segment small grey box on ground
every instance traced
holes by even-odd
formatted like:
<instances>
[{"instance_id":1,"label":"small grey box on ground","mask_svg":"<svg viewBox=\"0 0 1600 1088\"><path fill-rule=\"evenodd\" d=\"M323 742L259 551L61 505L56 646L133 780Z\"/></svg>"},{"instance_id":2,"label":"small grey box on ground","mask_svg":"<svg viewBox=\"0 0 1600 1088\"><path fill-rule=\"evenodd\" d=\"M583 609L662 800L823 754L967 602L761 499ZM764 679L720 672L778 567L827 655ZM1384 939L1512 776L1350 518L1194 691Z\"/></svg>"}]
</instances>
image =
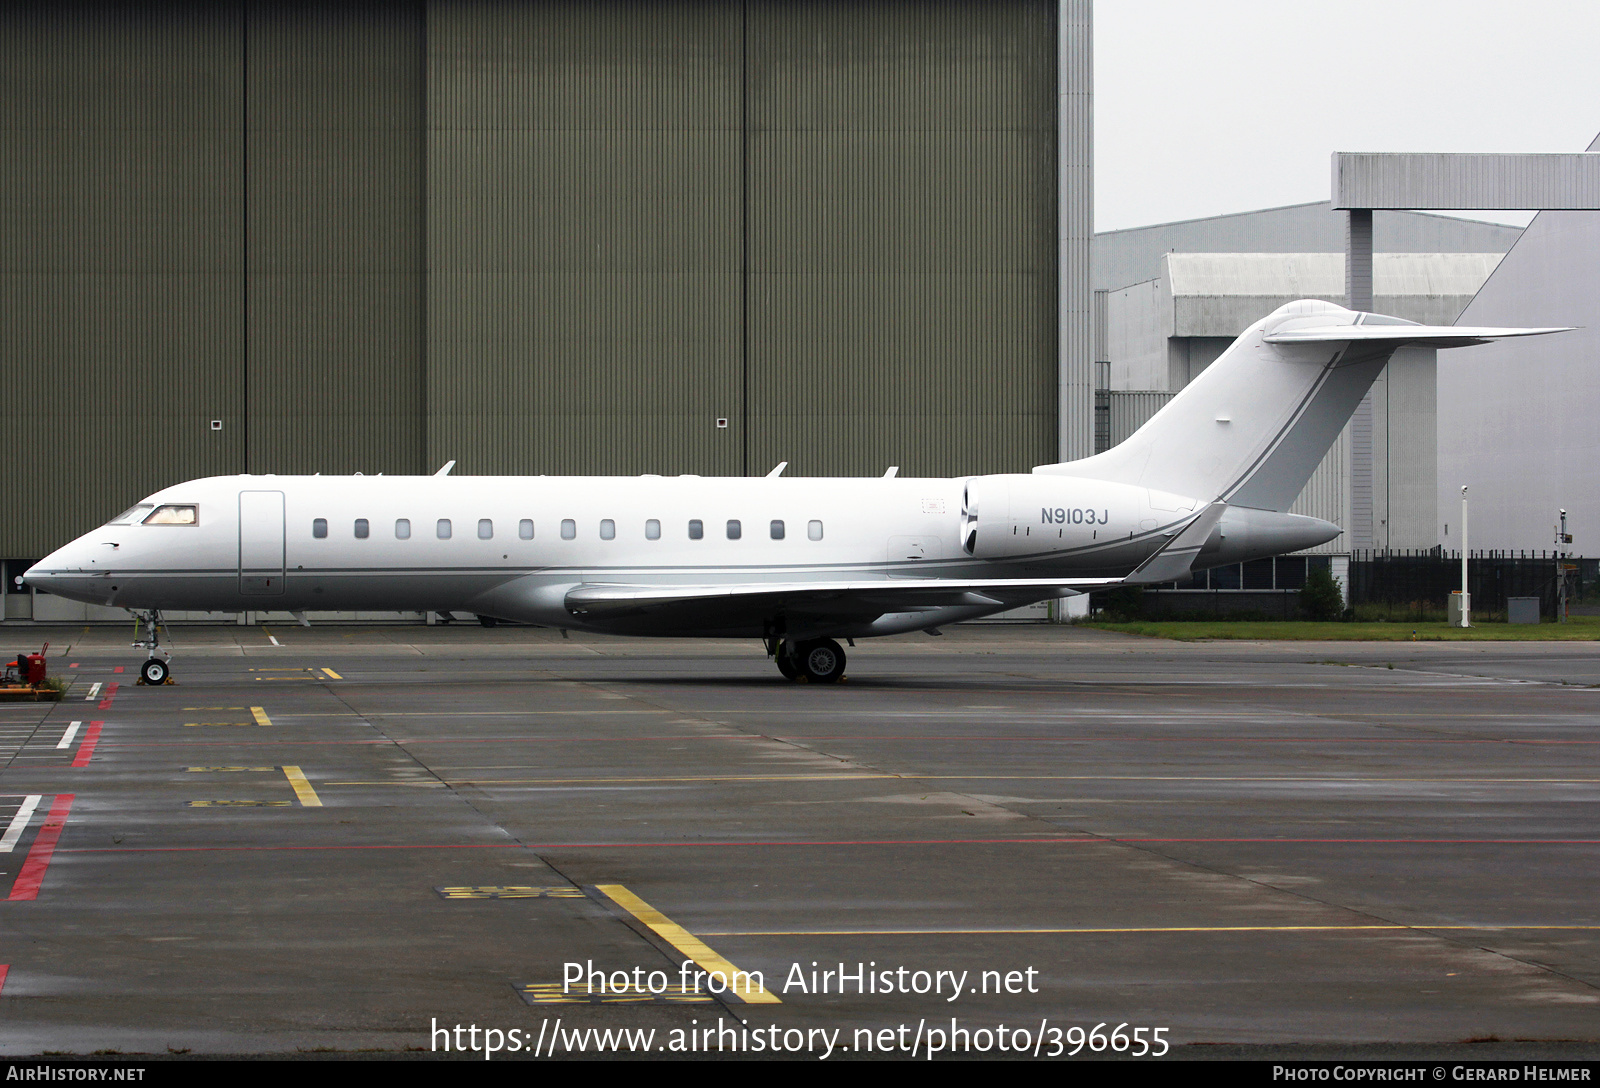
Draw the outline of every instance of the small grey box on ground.
<instances>
[{"instance_id":1,"label":"small grey box on ground","mask_svg":"<svg viewBox=\"0 0 1600 1088\"><path fill-rule=\"evenodd\" d=\"M1508 615L1508 624L1532 624L1537 625L1540 621L1540 597L1507 597Z\"/></svg>"}]
</instances>

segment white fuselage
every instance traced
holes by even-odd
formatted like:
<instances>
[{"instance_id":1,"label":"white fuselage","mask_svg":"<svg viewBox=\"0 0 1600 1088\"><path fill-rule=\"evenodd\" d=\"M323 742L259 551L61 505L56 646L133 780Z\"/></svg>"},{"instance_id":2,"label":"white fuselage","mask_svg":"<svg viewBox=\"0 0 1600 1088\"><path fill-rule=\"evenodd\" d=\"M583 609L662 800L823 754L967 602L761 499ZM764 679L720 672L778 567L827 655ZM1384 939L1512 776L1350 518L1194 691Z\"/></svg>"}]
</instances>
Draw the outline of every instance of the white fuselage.
<instances>
[{"instance_id":1,"label":"white fuselage","mask_svg":"<svg viewBox=\"0 0 1600 1088\"><path fill-rule=\"evenodd\" d=\"M1014 474L942 479L854 478L233 476L190 481L154 494L135 509L47 556L24 576L28 583L75 599L142 610L439 610L635 634L755 636L778 642L925 629L1123 580L1135 585L1173 583L1197 570L1309 548L1337 537L1338 525L1287 512L1393 351L1404 344L1461 345L1562 330L1431 327L1303 299L1266 315L1127 440L1100 455Z\"/></svg>"},{"instance_id":2,"label":"white fuselage","mask_svg":"<svg viewBox=\"0 0 1600 1088\"><path fill-rule=\"evenodd\" d=\"M90 532L37 564L27 581L75 599L138 610L455 610L564 627L622 630L643 634L761 634L761 624L742 614L725 625L712 615L603 621L567 606L566 594L577 586L657 586L930 579L1121 577L1161 546L1198 505L1195 500L1124 484L1033 475L949 479L855 478L240 476L202 479L167 488L143 500L137 513ZM1010 598L971 603L864 628L857 608L832 625L824 618L807 622L843 635L930 625L1015 606ZM192 523L145 524L153 509L193 507Z\"/></svg>"}]
</instances>

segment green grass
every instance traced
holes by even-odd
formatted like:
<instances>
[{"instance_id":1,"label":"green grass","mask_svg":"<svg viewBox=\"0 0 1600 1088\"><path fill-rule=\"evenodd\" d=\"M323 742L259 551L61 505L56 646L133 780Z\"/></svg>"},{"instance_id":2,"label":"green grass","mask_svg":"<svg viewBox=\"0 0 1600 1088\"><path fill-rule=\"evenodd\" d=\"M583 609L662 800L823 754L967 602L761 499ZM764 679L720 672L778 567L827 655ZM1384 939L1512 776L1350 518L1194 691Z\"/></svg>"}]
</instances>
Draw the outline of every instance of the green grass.
<instances>
[{"instance_id":1,"label":"green grass","mask_svg":"<svg viewBox=\"0 0 1600 1088\"><path fill-rule=\"evenodd\" d=\"M1079 621L1083 625L1105 630L1180 641L1221 640L1298 641L1307 640L1353 641L1600 641L1600 616L1574 616L1566 624L1512 625L1501 622L1490 622L1464 629L1437 622L1321 622L1299 621L1171 621L1145 620L1126 622Z\"/></svg>"}]
</instances>

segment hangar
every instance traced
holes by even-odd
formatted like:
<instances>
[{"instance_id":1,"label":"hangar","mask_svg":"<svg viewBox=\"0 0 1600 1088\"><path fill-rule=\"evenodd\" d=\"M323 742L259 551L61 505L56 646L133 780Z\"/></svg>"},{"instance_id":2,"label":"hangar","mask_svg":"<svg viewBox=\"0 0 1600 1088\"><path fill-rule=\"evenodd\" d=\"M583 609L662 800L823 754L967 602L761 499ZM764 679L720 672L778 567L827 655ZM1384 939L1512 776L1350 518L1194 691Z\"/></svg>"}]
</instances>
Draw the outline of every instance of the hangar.
<instances>
[{"instance_id":1,"label":"hangar","mask_svg":"<svg viewBox=\"0 0 1600 1088\"><path fill-rule=\"evenodd\" d=\"M45 502L0 523L5 579L141 495L180 479L231 473L426 473L453 459L466 474L763 473L782 459L799 475L1002 472L1091 452L1088 254L1091 198L1090 0L984 3L558 2L252 3L9 7L0 18L8 113L0 132L0 355L7 368L0 459ZM7 594L6 617L33 618L33 595Z\"/></svg>"}]
</instances>

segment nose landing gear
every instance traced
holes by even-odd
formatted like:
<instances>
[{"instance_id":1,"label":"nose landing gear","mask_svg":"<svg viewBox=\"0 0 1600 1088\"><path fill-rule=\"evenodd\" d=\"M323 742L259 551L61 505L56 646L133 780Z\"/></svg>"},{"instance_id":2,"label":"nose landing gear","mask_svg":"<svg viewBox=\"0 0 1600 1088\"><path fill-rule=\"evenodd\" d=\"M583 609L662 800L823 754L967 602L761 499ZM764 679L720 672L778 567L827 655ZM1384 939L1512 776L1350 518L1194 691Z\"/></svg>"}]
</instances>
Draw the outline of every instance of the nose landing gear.
<instances>
[{"instance_id":1,"label":"nose landing gear","mask_svg":"<svg viewBox=\"0 0 1600 1088\"><path fill-rule=\"evenodd\" d=\"M148 649L148 658L140 667L138 684L151 686L171 684L170 654L160 650L160 619L158 610L135 612L135 641L131 644L136 648ZM141 624L147 633L144 638L139 638Z\"/></svg>"}]
</instances>

